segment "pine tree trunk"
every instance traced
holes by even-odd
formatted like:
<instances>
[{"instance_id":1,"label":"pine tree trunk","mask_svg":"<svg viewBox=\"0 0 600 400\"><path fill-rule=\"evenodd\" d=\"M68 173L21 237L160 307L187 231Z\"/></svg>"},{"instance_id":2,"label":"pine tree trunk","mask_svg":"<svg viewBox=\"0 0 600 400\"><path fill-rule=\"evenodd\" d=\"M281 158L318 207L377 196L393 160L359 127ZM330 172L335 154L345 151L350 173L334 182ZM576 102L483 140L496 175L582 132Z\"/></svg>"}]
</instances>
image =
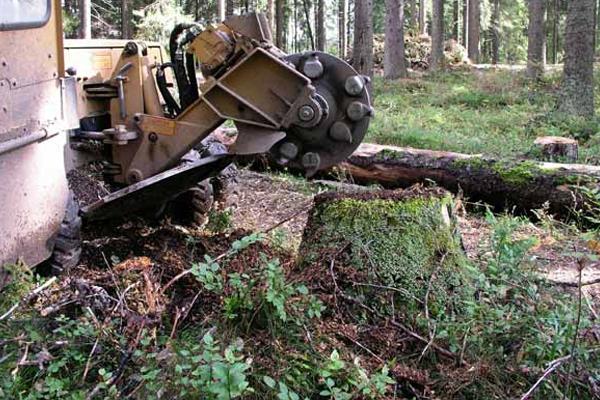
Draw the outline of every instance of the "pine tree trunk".
<instances>
[{"instance_id":1,"label":"pine tree trunk","mask_svg":"<svg viewBox=\"0 0 600 400\"><path fill-rule=\"evenodd\" d=\"M593 0L569 0L568 5L565 44L565 57L563 77L558 103L558 110L568 114L586 117L592 117L594 113L593 69L594 51L593 47L595 30L593 13L589 12L593 9Z\"/></svg>"},{"instance_id":2,"label":"pine tree trunk","mask_svg":"<svg viewBox=\"0 0 600 400\"><path fill-rule=\"evenodd\" d=\"M460 0L453 0L452 27L452 38L458 42L459 38L459 5Z\"/></svg>"},{"instance_id":3,"label":"pine tree trunk","mask_svg":"<svg viewBox=\"0 0 600 400\"><path fill-rule=\"evenodd\" d=\"M493 4L492 19L491 25L492 35L492 64L497 65L499 62L499 58L500 36L500 0L494 0Z\"/></svg>"},{"instance_id":4,"label":"pine tree trunk","mask_svg":"<svg viewBox=\"0 0 600 400\"><path fill-rule=\"evenodd\" d=\"M326 37L325 14L326 10L325 9L325 0L317 0L317 6L315 7L317 16L316 20L317 38L317 50L321 51L325 51L326 47Z\"/></svg>"},{"instance_id":5,"label":"pine tree trunk","mask_svg":"<svg viewBox=\"0 0 600 400\"><path fill-rule=\"evenodd\" d=\"M121 39L131 39L132 37L131 15L129 5L129 0L121 0Z\"/></svg>"},{"instance_id":6,"label":"pine tree trunk","mask_svg":"<svg viewBox=\"0 0 600 400\"><path fill-rule=\"evenodd\" d=\"M81 18L80 26L80 30L79 37L85 39L91 39L92 35L91 34L91 0L81 0L80 5L80 20Z\"/></svg>"},{"instance_id":7,"label":"pine tree trunk","mask_svg":"<svg viewBox=\"0 0 600 400\"><path fill-rule=\"evenodd\" d=\"M560 5L560 0L554 0L553 22L552 33L552 63L557 65L558 61L558 53L559 33Z\"/></svg>"},{"instance_id":8,"label":"pine tree trunk","mask_svg":"<svg viewBox=\"0 0 600 400\"><path fill-rule=\"evenodd\" d=\"M284 13L284 0L275 0L275 9L276 27L275 42L277 47L283 50L284 44L283 36L284 32L284 26L285 22Z\"/></svg>"},{"instance_id":9,"label":"pine tree trunk","mask_svg":"<svg viewBox=\"0 0 600 400\"><path fill-rule=\"evenodd\" d=\"M545 0L529 0L528 8L529 12L528 39L528 51L527 74L528 78L536 80L540 78L544 71L544 39L545 35L544 24Z\"/></svg>"},{"instance_id":10,"label":"pine tree trunk","mask_svg":"<svg viewBox=\"0 0 600 400\"><path fill-rule=\"evenodd\" d=\"M228 17L234 14L235 12L235 0L226 0L226 17Z\"/></svg>"},{"instance_id":11,"label":"pine tree trunk","mask_svg":"<svg viewBox=\"0 0 600 400\"><path fill-rule=\"evenodd\" d=\"M444 68L444 0L433 0L432 17L432 46L431 63L430 67L432 71L438 71Z\"/></svg>"},{"instance_id":12,"label":"pine tree trunk","mask_svg":"<svg viewBox=\"0 0 600 400\"><path fill-rule=\"evenodd\" d=\"M426 0L420 0L419 3L419 32L422 36L423 35L427 34L426 17Z\"/></svg>"},{"instance_id":13,"label":"pine tree trunk","mask_svg":"<svg viewBox=\"0 0 600 400\"><path fill-rule=\"evenodd\" d=\"M226 9L225 0L217 0L217 20L220 22L224 20L226 16ZM123 0L125 1L127 0Z\"/></svg>"},{"instance_id":14,"label":"pine tree trunk","mask_svg":"<svg viewBox=\"0 0 600 400\"><path fill-rule=\"evenodd\" d=\"M480 56L480 0L469 0L468 21L468 56L470 60L474 63L478 63Z\"/></svg>"},{"instance_id":15,"label":"pine tree trunk","mask_svg":"<svg viewBox=\"0 0 600 400\"><path fill-rule=\"evenodd\" d=\"M354 40L352 65L358 72L364 75L373 76L373 23L372 18L373 4L373 0L357 0L355 3Z\"/></svg>"},{"instance_id":16,"label":"pine tree trunk","mask_svg":"<svg viewBox=\"0 0 600 400\"><path fill-rule=\"evenodd\" d=\"M276 29L275 18L275 9L274 0L267 0L267 18L269 25L270 30L274 33Z\"/></svg>"},{"instance_id":17,"label":"pine tree trunk","mask_svg":"<svg viewBox=\"0 0 600 400\"><path fill-rule=\"evenodd\" d=\"M418 18L419 14L418 13L417 0L410 0L410 29L415 33L418 27Z\"/></svg>"},{"instance_id":18,"label":"pine tree trunk","mask_svg":"<svg viewBox=\"0 0 600 400\"><path fill-rule=\"evenodd\" d=\"M347 26L348 4L348 0L338 0L338 8L339 6L338 15L338 40L339 54L342 59L345 59L347 56Z\"/></svg>"},{"instance_id":19,"label":"pine tree trunk","mask_svg":"<svg viewBox=\"0 0 600 400\"><path fill-rule=\"evenodd\" d=\"M463 0L463 10L462 23L463 21L462 30L462 42L461 42L466 49L468 45L468 38L469 6L469 0Z\"/></svg>"},{"instance_id":20,"label":"pine tree trunk","mask_svg":"<svg viewBox=\"0 0 600 400\"><path fill-rule=\"evenodd\" d=\"M404 0L385 0L386 11L385 20L385 39L384 62L384 78L390 80L407 77L407 71L406 67L404 43L404 31L403 27L404 15Z\"/></svg>"}]
</instances>

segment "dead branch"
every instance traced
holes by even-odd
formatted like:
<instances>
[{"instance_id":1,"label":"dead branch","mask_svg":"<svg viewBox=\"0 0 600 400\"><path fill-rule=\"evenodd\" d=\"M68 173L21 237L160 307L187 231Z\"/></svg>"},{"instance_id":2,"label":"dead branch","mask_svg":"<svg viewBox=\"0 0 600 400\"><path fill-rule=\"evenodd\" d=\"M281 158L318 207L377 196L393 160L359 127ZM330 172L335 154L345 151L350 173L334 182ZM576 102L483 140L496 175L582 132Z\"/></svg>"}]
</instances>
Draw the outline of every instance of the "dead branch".
<instances>
[{"instance_id":1,"label":"dead branch","mask_svg":"<svg viewBox=\"0 0 600 400\"><path fill-rule=\"evenodd\" d=\"M19 301L12 306L7 312L0 317L0 321L1 321L9 317L21 304L26 303L30 301L37 296L43 291L54 283L57 279L57 277L53 277L48 279L45 283L35 289L24 297Z\"/></svg>"}]
</instances>

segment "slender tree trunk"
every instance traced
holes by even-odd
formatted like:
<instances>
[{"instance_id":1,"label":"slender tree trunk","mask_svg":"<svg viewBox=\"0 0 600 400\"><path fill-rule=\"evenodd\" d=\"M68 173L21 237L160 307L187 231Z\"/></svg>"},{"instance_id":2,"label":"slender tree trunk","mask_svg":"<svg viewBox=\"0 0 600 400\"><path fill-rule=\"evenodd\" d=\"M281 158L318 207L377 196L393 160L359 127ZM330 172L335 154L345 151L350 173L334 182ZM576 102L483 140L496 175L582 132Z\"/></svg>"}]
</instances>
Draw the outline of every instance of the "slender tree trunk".
<instances>
[{"instance_id":1,"label":"slender tree trunk","mask_svg":"<svg viewBox=\"0 0 600 400\"><path fill-rule=\"evenodd\" d=\"M384 78L392 80L402 77L403 78L407 76L407 72L405 56L404 41L404 31L403 27L404 15L404 0L385 0L386 13L385 18L385 39L384 62Z\"/></svg>"},{"instance_id":2,"label":"slender tree trunk","mask_svg":"<svg viewBox=\"0 0 600 400\"><path fill-rule=\"evenodd\" d=\"M497 65L499 62L499 58L500 36L500 0L493 0L492 20L491 24L492 42L492 64Z\"/></svg>"},{"instance_id":3,"label":"slender tree trunk","mask_svg":"<svg viewBox=\"0 0 600 400\"><path fill-rule=\"evenodd\" d=\"M469 0L468 21L468 56L470 60L474 63L478 63L480 56L480 0Z\"/></svg>"},{"instance_id":4,"label":"slender tree trunk","mask_svg":"<svg viewBox=\"0 0 600 400\"><path fill-rule=\"evenodd\" d=\"M544 16L545 0L529 0L528 8L529 12L528 39L528 51L527 74L528 78L536 80L540 78L544 71L544 38L545 34L544 25Z\"/></svg>"},{"instance_id":5,"label":"slender tree trunk","mask_svg":"<svg viewBox=\"0 0 600 400\"><path fill-rule=\"evenodd\" d=\"M348 0L338 0L338 8L339 6L338 15L338 31L339 53L340 57L344 60L347 56L347 26L348 4Z\"/></svg>"},{"instance_id":6,"label":"slender tree trunk","mask_svg":"<svg viewBox=\"0 0 600 400\"><path fill-rule=\"evenodd\" d=\"M417 0L410 0L410 28L413 32L413 34L417 31L419 14L417 4Z\"/></svg>"},{"instance_id":7,"label":"slender tree trunk","mask_svg":"<svg viewBox=\"0 0 600 400\"><path fill-rule=\"evenodd\" d=\"M226 16L226 9L225 0L217 0L217 18L218 22L220 22L224 20ZM128 0L123 0L126 1Z\"/></svg>"},{"instance_id":8,"label":"slender tree trunk","mask_svg":"<svg viewBox=\"0 0 600 400\"><path fill-rule=\"evenodd\" d=\"M352 65L360 73L372 77L373 75L373 23L372 18L373 4L373 0L357 0L355 3L355 14L353 55Z\"/></svg>"},{"instance_id":9,"label":"slender tree trunk","mask_svg":"<svg viewBox=\"0 0 600 400\"><path fill-rule=\"evenodd\" d=\"M317 28L317 50L321 51L325 51L326 47L326 37L325 14L325 0L318 0L316 8L317 12L317 18L316 22Z\"/></svg>"},{"instance_id":10,"label":"slender tree trunk","mask_svg":"<svg viewBox=\"0 0 600 400\"><path fill-rule=\"evenodd\" d=\"M276 14L275 16L276 20L276 27L275 42L277 47L283 50L284 44L284 38L283 40L284 33L284 29L285 19L284 10L285 6L284 1L286 0L275 0Z\"/></svg>"},{"instance_id":11,"label":"slender tree trunk","mask_svg":"<svg viewBox=\"0 0 600 400\"><path fill-rule=\"evenodd\" d=\"M80 32L79 37L85 39L89 39L92 37L91 32L91 0L81 0L80 5L80 17L81 21L80 26Z\"/></svg>"},{"instance_id":12,"label":"slender tree trunk","mask_svg":"<svg viewBox=\"0 0 600 400\"><path fill-rule=\"evenodd\" d=\"M293 12L293 24L294 22L293 31L293 43L292 48L294 52L298 52L299 50L298 35L298 0L294 0L293 7L294 7Z\"/></svg>"},{"instance_id":13,"label":"slender tree trunk","mask_svg":"<svg viewBox=\"0 0 600 400\"><path fill-rule=\"evenodd\" d=\"M452 38L456 41L458 42L459 38L459 12L460 0L453 0L452 19Z\"/></svg>"},{"instance_id":14,"label":"slender tree trunk","mask_svg":"<svg viewBox=\"0 0 600 400\"><path fill-rule=\"evenodd\" d=\"M554 0L553 3L554 8L553 15L552 39L552 63L557 65L558 61L558 54L559 32L560 10L560 0Z\"/></svg>"},{"instance_id":15,"label":"slender tree trunk","mask_svg":"<svg viewBox=\"0 0 600 400\"><path fill-rule=\"evenodd\" d=\"M463 0L463 4L462 29L462 42L461 42L466 49L468 45L468 32L469 10L469 0Z\"/></svg>"},{"instance_id":16,"label":"slender tree trunk","mask_svg":"<svg viewBox=\"0 0 600 400\"><path fill-rule=\"evenodd\" d=\"M129 5L130 5L128 0L121 0L121 39L131 39L133 35L132 34L131 15Z\"/></svg>"},{"instance_id":17,"label":"slender tree trunk","mask_svg":"<svg viewBox=\"0 0 600 400\"><path fill-rule=\"evenodd\" d=\"M274 33L276 29L275 18L275 1L273 0L267 0L267 7L266 12L267 18L269 25L270 30Z\"/></svg>"},{"instance_id":18,"label":"slender tree trunk","mask_svg":"<svg viewBox=\"0 0 600 400\"><path fill-rule=\"evenodd\" d=\"M419 32L422 36L423 35L427 34L426 17L426 0L420 0L419 3Z\"/></svg>"},{"instance_id":19,"label":"slender tree trunk","mask_svg":"<svg viewBox=\"0 0 600 400\"><path fill-rule=\"evenodd\" d=\"M595 32L594 17L592 12L594 0L569 0L568 4L565 43L565 57L563 79L557 105L558 110L567 114L589 117L594 117L594 89L593 72L594 50L593 45Z\"/></svg>"},{"instance_id":20,"label":"slender tree trunk","mask_svg":"<svg viewBox=\"0 0 600 400\"><path fill-rule=\"evenodd\" d=\"M433 5L432 12L432 35L431 40L432 44L431 65L431 71L438 71L444 68L444 0L433 0L432 5Z\"/></svg>"},{"instance_id":21,"label":"slender tree trunk","mask_svg":"<svg viewBox=\"0 0 600 400\"><path fill-rule=\"evenodd\" d=\"M235 0L226 0L226 17L228 17L234 14L235 12Z\"/></svg>"},{"instance_id":22,"label":"slender tree trunk","mask_svg":"<svg viewBox=\"0 0 600 400\"><path fill-rule=\"evenodd\" d=\"M301 0L303 1L303 5L305 16L306 25L308 38L310 42L312 51L313 50L315 50L316 46L312 28L311 25L311 16L310 9L311 5L308 2L308 0Z\"/></svg>"}]
</instances>

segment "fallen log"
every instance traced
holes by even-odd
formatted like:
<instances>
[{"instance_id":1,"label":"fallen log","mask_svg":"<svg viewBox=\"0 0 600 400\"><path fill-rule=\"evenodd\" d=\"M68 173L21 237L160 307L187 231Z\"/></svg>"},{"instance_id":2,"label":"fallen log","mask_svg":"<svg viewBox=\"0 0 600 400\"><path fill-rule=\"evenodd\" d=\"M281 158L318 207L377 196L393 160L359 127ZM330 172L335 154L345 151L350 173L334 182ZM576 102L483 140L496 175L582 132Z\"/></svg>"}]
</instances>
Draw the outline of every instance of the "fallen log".
<instances>
[{"instance_id":1,"label":"fallen log","mask_svg":"<svg viewBox=\"0 0 600 400\"><path fill-rule=\"evenodd\" d=\"M418 183L433 182L437 185L455 193L461 192L472 202L483 202L493 206L496 210L505 209L527 212L546 207L550 213L563 217L570 216L576 212L598 216L600 212L596 205L599 199L589 198L587 189L600 189L600 166L595 166L580 164L569 164L523 160L497 159L474 155L364 143L345 161L327 172L328 178L348 177L358 184L378 184L386 188L406 188ZM269 160L262 155L254 159L254 166L259 169L265 169L269 165L275 168L282 168L273 160ZM215 140L230 142L234 140L229 131L229 135L225 140L223 135L215 135Z\"/></svg>"},{"instance_id":2,"label":"fallen log","mask_svg":"<svg viewBox=\"0 0 600 400\"><path fill-rule=\"evenodd\" d=\"M482 201L498 208L516 208L520 211L526 211L548 207L551 213L564 216L576 210L586 212L593 211L593 201L589 201L587 191L581 188L593 189L600 187L600 167L578 164L564 164L523 160L499 160L476 155L468 155L457 153L416 149L372 144L362 144L347 160L336 167L359 183L378 183L387 188L401 188L428 181L433 181L438 185L454 192L462 191L466 197L473 201Z\"/></svg>"}]
</instances>

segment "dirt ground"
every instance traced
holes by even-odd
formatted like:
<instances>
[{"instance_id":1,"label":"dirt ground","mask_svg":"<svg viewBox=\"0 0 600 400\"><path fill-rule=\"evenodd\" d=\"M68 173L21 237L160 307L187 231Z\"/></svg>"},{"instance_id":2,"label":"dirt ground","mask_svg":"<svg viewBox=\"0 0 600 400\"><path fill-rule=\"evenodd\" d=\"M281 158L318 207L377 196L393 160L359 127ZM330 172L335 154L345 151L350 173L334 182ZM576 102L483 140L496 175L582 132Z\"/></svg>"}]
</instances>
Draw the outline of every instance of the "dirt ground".
<instances>
[{"instance_id":1,"label":"dirt ground","mask_svg":"<svg viewBox=\"0 0 600 400\"><path fill-rule=\"evenodd\" d=\"M288 219L279 228L285 232L291 244L295 245L300 242L313 196L320 191L328 190L324 186L307 183L297 178L290 178L283 175L271 175L242 170L236 194L229 200L234 206L232 222L236 228L254 231L264 231ZM549 280L563 285L568 290L573 290L578 281L579 263L574 253L587 251L586 243L575 237L566 227L550 228L530 223L525 226L520 234L538 238L538 243L530 255L532 261ZM485 250L487 239L490 235L490 227L481 215L465 212L459 219L459 229L467 255L471 260L482 260L487 256ZM600 278L600 263L589 263L582 269L582 283L588 282ZM600 284L584 285L584 294L600 305Z\"/></svg>"},{"instance_id":2,"label":"dirt ground","mask_svg":"<svg viewBox=\"0 0 600 400\"><path fill-rule=\"evenodd\" d=\"M280 242L288 248L296 250L301 241L304 228L314 195L332 188L320 183L312 183L300 178L288 175L259 173L242 168L234 189L228 191L218 209L231 211L231 224L234 231L260 231L278 235ZM134 256L154 256L159 262L173 264L177 271L183 269L192 262L191 256L206 252L214 256L216 249L204 239L205 233L200 229L173 224L168 220L150 222L135 219L118 226L105 228L97 224L87 229L84 245L83 264L112 264ZM519 234L537 237L538 243L529 256L544 276L576 295L579 265L574 253L586 251L586 243L574 236L570 230L556 222L552 227L530 223L525 226ZM475 261L485 262L487 241L490 236L490 227L481 214L463 212L459 217L459 229L465 250L469 258ZM85 175L91 176L97 171L87 171L71 178L76 180L86 194L80 201L88 204L105 194L106 187L89 182ZM582 271L582 283L600 278L600 263L587 263ZM600 284L585 285L582 291L591 304L600 304Z\"/></svg>"}]
</instances>

